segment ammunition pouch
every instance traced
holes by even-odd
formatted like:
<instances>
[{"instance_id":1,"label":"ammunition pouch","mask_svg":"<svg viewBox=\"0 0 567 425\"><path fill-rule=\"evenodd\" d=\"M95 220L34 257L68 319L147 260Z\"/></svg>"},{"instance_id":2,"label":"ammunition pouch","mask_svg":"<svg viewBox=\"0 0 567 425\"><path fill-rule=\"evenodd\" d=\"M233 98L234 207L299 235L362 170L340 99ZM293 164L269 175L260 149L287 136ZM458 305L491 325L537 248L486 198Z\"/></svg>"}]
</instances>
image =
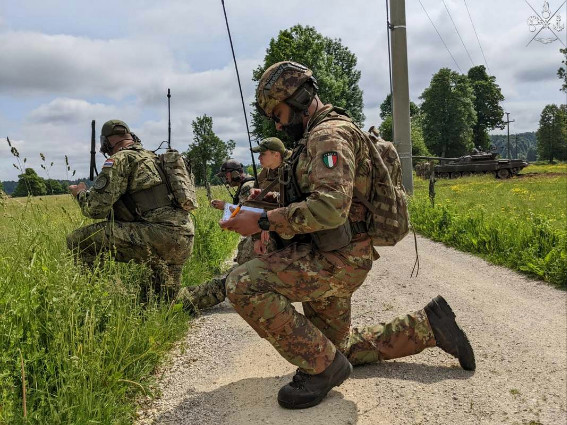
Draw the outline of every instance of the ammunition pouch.
<instances>
[{"instance_id":1,"label":"ammunition pouch","mask_svg":"<svg viewBox=\"0 0 567 425\"><path fill-rule=\"evenodd\" d=\"M173 205L167 186L164 182L159 185L132 193L124 194L113 206L116 219L123 221L138 221L141 216L147 212L155 209Z\"/></svg>"},{"instance_id":2,"label":"ammunition pouch","mask_svg":"<svg viewBox=\"0 0 567 425\"><path fill-rule=\"evenodd\" d=\"M348 245L352 239L352 232L349 220L346 220L344 223L336 228L318 231L310 234L314 243L320 251L326 252L329 251L334 251L342 248Z\"/></svg>"},{"instance_id":3,"label":"ammunition pouch","mask_svg":"<svg viewBox=\"0 0 567 425\"><path fill-rule=\"evenodd\" d=\"M336 228L318 231L310 234L314 243L320 251L326 252L340 249L348 245L352 240L352 238L358 234L367 233L367 227L365 222L352 222L347 219L344 223Z\"/></svg>"},{"instance_id":4,"label":"ammunition pouch","mask_svg":"<svg viewBox=\"0 0 567 425\"><path fill-rule=\"evenodd\" d=\"M114 219L114 220L126 222L130 222L137 221L137 217L130 210L126 205L123 199L121 197L118 201L113 204L112 209L112 216L108 217Z\"/></svg>"}]
</instances>

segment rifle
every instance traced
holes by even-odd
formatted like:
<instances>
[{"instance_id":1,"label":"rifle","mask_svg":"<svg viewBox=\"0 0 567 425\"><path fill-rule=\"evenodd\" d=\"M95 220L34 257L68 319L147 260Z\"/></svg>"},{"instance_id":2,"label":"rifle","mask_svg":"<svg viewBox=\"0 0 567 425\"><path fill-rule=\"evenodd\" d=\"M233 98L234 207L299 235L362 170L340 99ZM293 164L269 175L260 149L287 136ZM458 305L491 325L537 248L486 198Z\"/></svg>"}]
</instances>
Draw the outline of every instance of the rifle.
<instances>
[{"instance_id":1,"label":"rifle","mask_svg":"<svg viewBox=\"0 0 567 425\"><path fill-rule=\"evenodd\" d=\"M92 181L94 180L94 174L98 175L98 171L96 167L96 161L95 157L96 153L95 147L96 149L95 132L95 120L92 120L91 125L91 140L90 163L89 180Z\"/></svg>"}]
</instances>

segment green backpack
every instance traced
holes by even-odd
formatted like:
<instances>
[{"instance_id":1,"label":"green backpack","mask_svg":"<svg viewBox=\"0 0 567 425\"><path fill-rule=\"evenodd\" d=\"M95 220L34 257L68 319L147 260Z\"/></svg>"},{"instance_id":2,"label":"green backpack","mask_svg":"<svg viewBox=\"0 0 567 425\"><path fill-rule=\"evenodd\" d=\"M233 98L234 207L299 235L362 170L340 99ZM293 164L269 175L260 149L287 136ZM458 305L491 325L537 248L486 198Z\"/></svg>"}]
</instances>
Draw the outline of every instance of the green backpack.
<instances>
[{"instance_id":1,"label":"green backpack","mask_svg":"<svg viewBox=\"0 0 567 425\"><path fill-rule=\"evenodd\" d=\"M369 211L366 217L368 232L372 239L374 246L392 246L404 238L409 231L409 215L406 192L402 182L402 171L401 162L395 147L392 142L387 142L380 138L379 134L375 127L371 127L368 132L361 131L367 144L372 164L372 183L368 199L355 188L354 193L355 197L366 206Z\"/></svg>"},{"instance_id":2,"label":"green backpack","mask_svg":"<svg viewBox=\"0 0 567 425\"><path fill-rule=\"evenodd\" d=\"M352 126L357 129L367 144L372 165L371 178L372 182L368 198L355 188L352 195L367 208L366 223L368 233L372 240L374 246L392 246L404 238L409 231L409 216L406 191L402 183L402 171L401 162L395 147L392 142L383 141L374 125L368 132L360 129L356 125ZM335 107L330 113L318 123L334 119L352 122L344 110Z\"/></svg>"}]
</instances>

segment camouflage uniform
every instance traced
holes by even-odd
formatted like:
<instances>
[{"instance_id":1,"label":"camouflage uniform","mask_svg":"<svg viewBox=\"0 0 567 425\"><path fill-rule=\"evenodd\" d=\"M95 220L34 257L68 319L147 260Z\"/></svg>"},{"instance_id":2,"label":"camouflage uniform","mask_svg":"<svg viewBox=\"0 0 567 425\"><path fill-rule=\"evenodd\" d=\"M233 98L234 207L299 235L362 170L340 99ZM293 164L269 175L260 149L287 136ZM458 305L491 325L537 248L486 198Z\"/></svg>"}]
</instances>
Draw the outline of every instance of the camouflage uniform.
<instances>
[{"instance_id":1,"label":"camouflage uniform","mask_svg":"<svg viewBox=\"0 0 567 425\"><path fill-rule=\"evenodd\" d=\"M302 193L310 194L305 200L274 210L270 215L271 230L286 238L304 238L283 249L240 265L228 275L226 285L227 295L236 310L261 336L269 341L283 357L309 374L322 373L332 363L337 347L355 365L395 358L417 353L428 347L435 346L435 339L424 310L401 316L389 323L359 329L351 327L351 295L363 282L377 255L367 234L363 233L356 234L348 245L337 250L324 252L306 238L306 234L340 226L347 218L354 223L365 220L366 208L353 198L353 186L365 194L369 193L371 165L366 145L352 123L341 120L319 121L331 109L329 104L312 117L304 137L297 145L304 148L299 156L295 174ZM304 314L297 313L291 302L303 302Z\"/></svg>"},{"instance_id":2,"label":"camouflage uniform","mask_svg":"<svg viewBox=\"0 0 567 425\"><path fill-rule=\"evenodd\" d=\"M172 206L164 206L146 211L137 218L126 205L131 194L154 187L162 183L156 164L156 155L144 149L140 143L135 144L119 151L106 160L92 188L78 193L77 200L84 215L91 218L105 220L76 230L67 237L67 244L86 264L93 264L101 252L110 251L116 260L122 262L134 261L140 263L146 263L153 271L154 290L158 292L164 290L170 295L180 287L182 266L192 252L194 228L188 212Z\"/></svg>"},{"instance_id":3,"label":"camouflage uniform","mask_svg":"<svg viewBox=\"0 0 567 425\"><path fill-rule=\"evenodd\" d=\"M214 277L210 280L204 283L195 286L182 288L177 299L184 304L185 309L193 311L198 311L212 307L224 301L226 297L226 292L225 285L227 275L237 266L233 266L228 272L223 275ZM244 264L257 256L254 250L254 243L257 239L256 235L242 238L238 245L236 257L234 259L237 265ZM277 169L271 170L264 168L258 175L259 188L263 189L269 185L278 175ZM254 186L254 181L247 181L242 184L237 192L239 196L237 203L242 203L248 198L250 191ZM275 241L271 238L266 248L268 253L277 250Z\"/></svg>"}]
</instances>

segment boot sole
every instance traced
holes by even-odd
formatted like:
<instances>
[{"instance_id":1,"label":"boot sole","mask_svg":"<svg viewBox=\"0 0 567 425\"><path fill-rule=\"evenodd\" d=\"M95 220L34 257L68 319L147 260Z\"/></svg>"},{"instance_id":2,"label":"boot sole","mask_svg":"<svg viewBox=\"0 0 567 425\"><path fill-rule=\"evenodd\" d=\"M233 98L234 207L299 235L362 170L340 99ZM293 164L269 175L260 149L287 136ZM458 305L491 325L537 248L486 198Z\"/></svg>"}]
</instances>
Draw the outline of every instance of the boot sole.
<instances>
[{"instance_id":1,"label":"boot sole","mask_svg":"<svg viewBox=\"0 0 567 425\"><path fill-rule=\"evenodd\" d=\"M343 373L339 381L334 385L329 388L326 392L316 399L310 401L302 404L290 404L286 402L281 400L278 397L278 402L281 407L288 409L294 410L307 408L312 407L319 404L326 396L331 389L339 386L352 374L353 368L349 362L349 367Z\"/></svg>"},{"instance_id":2,"label":"boot sole","mask_svg":"<svg viewBox=\"0 0 567 425\"><path fill-rule=\"evenodd\" d=\"M457 323L455 319L456 316L447 302L441 295L434 298L435 304L439 311L443 313L446 317L450 318L449 324L451 329L449 331L451 335L457 341L457 347L458 353L457 358L461 366L465 370L474 371L476 368L476 363L473 349L465 333ZM432 311L439 317L441 317L437 311Z\"/></svg>"}]
</instances>

